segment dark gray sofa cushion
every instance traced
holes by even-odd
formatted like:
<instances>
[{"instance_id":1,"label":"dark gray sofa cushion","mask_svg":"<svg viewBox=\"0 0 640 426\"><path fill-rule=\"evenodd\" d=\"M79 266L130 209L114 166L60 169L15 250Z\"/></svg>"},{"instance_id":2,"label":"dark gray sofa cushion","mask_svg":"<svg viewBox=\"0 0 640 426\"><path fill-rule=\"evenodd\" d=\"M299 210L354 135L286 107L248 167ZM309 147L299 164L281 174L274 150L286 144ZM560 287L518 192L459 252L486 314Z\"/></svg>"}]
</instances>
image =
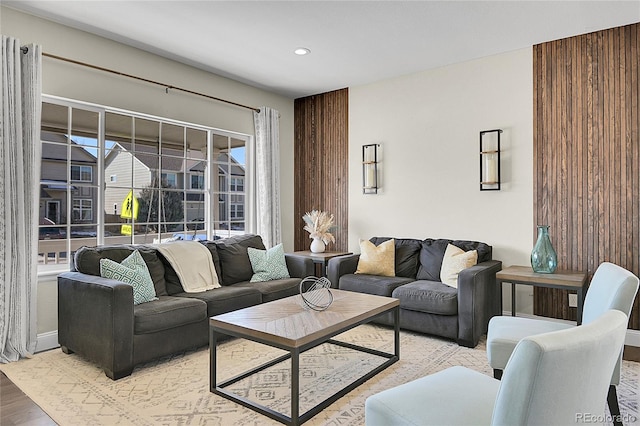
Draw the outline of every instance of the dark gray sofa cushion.
<instances>
[{"instance_id":1,"label":"dark gray sofa cushion","mask_svg":"<svg viewBox=\"0 0 640 426\"><path fill-rule=\"evenodd\" d=\"M290 278L288 279L284 279L260 282L244 282L235 284L231 287L236 288L240 287L253 289L259 291L262 295L262 301L263 303L294 295L299 294L299 290L300 278Z\"/></svg>"},{"instance_id":2,"label":"dark gray sofa cushion","mask_svg":"<svg viewBox=\"0 0 640 426\"><path fill-rule=\"evenodd\" d=\"M221 272L221 276L219 276L220 284L224 286L246 281L249 281L253 275L253 270L249 258L247 248L250 247L262 250L266 250L260 236L247 234L248 235L241 235L215 241L217 252L220 260Z\"/></svg>"},{"instance_id":3,"label":"dark gray sofa cushion","mask_svg":"<svg viewBox=\"0 0 640 426\"><path fill-rule=\"evenodd\" d=\"M440 282L430 281L416 281L396 288L393 292L391 296L400 300L400 308L413 311L443 315L457 315L458 311L457 294L457 289L449 286Z\"/></svg>"},{"instance_id":4,"label":"dark gray sofa cushion","mask_svg":"<svg viewBox=\"0 0 640 426\"><path fill-rule=\"evenodd\" d=\"M222 287L198 293L188 293L184 292L175 294L175 297L193 298L201 300L207 304L207 316L209 317L259 304L262 302L262 295L256 288L241 288L243 287L231 286Z\"/></svg>"},{"instance_id":5,"label":"dark gray sofa cushion","mask_svg":"<svg viewBox=\"0 0 640 426\"><path fill-rule=\"evenodd\" d=\"M217 249L217 245L214 241L210 241L206 240L208 241L202 241L201 243L205 245L209 250L211 254L215 269L218 276L219 277L223 276L222 275L222 268L220 262L220 260Z\"/></svg>"},{"instance_id":6,"label":"dark gray sofa cushion","mask_svg":"<svg viewBox=\"0 0 640 426\"><path fill-rule=\"evenodd\" d=\"M394 290L398 287L413 281L411 278L399 277L391 277L363 274L346 274L341 277L339 283L339 289L376 295L391 297Z\"/></svg>"},{"instance_id":7,"label":"dark gray sofa cushion","mask_svg":"<svg viewBox=\"0 0 640 426\"><path fill-rule=\"evenodd\" d=\"M416 278L419 261L419 255L422 245L422 241L415 239L395 239L395 274L397 277ZM369 240L376 246L392 238L390 237L374 237Z\"/></svg>"},{"instance_id":8,"label":"dark gray sofa cushion","mask_svg":"<svg viewBox=\"0 0 640 426\"><path fill-rule=\"evenodd\" d=\"M450 242L450 240L442 239L426 239L422 241L420 254L419 255L419 266L416 278L419 280L440 281L440 272L445 251L447 246Z\"/></svg>"},{"instance_id":9,"label":"dark gray sofa cushion","mask_svg":"<svg viewBox=\"0 0 640 426\"><path fill-rule=\"evenodd\" d=\"M450 244L452 244L464 250L464 251L477 250L478 254L478 258L477 263L481 263L483 262L492 260L492 247L484 243L472 241L460 240L455 240Z\"/></svg>"},{"instance_id":10,"label":"dark gray sofa cushion","mask_svg":"<svg viewBox=\"0 0 640 426\"><path fill-rule=\"evenodd\" d=\"M74 267L79 272L96 276L100 276L100 259L109 259L120 263L132 253L136 249L140 252L149 270L150 275L154 283L155 290L157 296L164 296L168 295L165 278L165 269L163 264L154 248L141 245L108 245L96 247L88 247L84 246L77 250L74 255Z\"/></svg>"},{"instance_id":11,"label":"dark gray sofa cushion","mask_svg":"<svg viewBox=\"0 0 640 426\"><path fill-rule=\"evenodd\" d=\"M192 298L181 298L169 296L163 296L154 302L141 304L134 306L134 334L141 334L152 333L206 320L207 316L207 305L203 301Z\"/></svg>"}]
</instances>

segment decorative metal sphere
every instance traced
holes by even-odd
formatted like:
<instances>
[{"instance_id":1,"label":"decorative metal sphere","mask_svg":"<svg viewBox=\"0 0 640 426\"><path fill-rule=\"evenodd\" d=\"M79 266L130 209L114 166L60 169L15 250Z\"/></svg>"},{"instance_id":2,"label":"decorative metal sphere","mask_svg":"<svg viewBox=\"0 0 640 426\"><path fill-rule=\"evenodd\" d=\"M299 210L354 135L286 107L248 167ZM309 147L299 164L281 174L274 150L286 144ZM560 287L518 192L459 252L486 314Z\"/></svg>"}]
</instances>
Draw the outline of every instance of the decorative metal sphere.
<instances>
[{"instance_id":1,"label":"decorative metal sphere","mask_svg":"<svg viewBox=\"0 0 640 426\"><path fill-rule=\"evenodd\" d=\"M322 311L327 309L333 301L333 296L330 290L331 286L331 282L325 277L308 276L302 280L299 287L302 300L308 308L318 311Z\"/></svg>"}]
</instances>

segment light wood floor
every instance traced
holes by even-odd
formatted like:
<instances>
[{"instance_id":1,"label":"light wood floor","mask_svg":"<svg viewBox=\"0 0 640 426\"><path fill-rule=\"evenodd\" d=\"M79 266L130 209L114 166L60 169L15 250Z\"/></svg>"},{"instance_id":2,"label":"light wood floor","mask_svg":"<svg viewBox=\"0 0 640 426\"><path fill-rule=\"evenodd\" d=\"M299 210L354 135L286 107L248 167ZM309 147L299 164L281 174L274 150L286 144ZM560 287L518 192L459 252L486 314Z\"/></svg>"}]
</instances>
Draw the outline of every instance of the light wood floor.
<instances>
[{"instance_id":1,"label":"light wood floor","mask_svg":"<svg viewBox=\"0 0 640 426\"><path fill-rule=\"evenodd\" d=\"M7 378L5 374L0 372L0 425L5 426L27 425L32 426L45 426L56 425L56 423L47 416L38 406ZM624 359L637 362L640 362L640 347L633 347L625 346L624 355Z\"/></svg>"}]
</instances>

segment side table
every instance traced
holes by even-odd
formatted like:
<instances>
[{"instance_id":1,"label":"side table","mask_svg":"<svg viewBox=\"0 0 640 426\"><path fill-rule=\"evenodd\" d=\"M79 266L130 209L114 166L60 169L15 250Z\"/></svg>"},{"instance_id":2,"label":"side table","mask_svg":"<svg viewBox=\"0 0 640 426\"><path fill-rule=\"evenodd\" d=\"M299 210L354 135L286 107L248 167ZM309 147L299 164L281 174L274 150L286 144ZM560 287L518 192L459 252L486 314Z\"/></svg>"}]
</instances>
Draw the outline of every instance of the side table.
<instances>
[{"instance_id":1,"label":"side table","mask_svg":"<svg viewBox=\"0 0 640 426\"><path fill-rule=\"evenodd\" d=\"M587 273L576 271L559 270L552 274L537 273L533 271L531 267L523 266L510 266L496 273L496 280L500 287L503 282L512 283L512 316L515 316L516 303L515 299L515 288L516 284L529 285L536 287L554 288L573 291L577 291L577 323L579 326L582 322L582 317L584 300L588 286L587 283Z\"/></svg>"},{"instance_id":2,"label":"side table","mask_svg":"<svg viewBox=\"0 0 640 426\"><path fill-rule=\"evenodd\" d=\"M326 277L326 269L328 260L335 257L352 254L351 252L328 252L316 253L306 250L308 251L297 251L289 254L302 257L310 258L316 266L320 268L320 272L319 276Z\"/></svg>"}]
</instances>

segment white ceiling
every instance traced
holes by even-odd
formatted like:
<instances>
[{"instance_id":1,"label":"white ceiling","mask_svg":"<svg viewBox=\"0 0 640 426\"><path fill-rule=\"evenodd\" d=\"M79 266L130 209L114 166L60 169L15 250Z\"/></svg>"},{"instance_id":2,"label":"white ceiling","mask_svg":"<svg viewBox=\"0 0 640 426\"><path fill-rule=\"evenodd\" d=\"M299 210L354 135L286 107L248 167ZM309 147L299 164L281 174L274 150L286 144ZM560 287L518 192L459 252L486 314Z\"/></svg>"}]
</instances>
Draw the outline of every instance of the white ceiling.
<instances>
[{"instance_id":1,"label":"white ceiling","mask_svg":"<svg viewBox=\"0 0 640 426\"><path fill-rule=\"evenodd\" d=\"M292 98L296 98L376 81L531 46L538 43L632 23L640 22L640 0L614 1L255 1L159 1L148 0L128 1L101 0L95 1L4 1L4 5L90 32L254 86ZM308 47L312 53L303 57L292 54L296 47Z\"/></svg>"}]
</instances>

